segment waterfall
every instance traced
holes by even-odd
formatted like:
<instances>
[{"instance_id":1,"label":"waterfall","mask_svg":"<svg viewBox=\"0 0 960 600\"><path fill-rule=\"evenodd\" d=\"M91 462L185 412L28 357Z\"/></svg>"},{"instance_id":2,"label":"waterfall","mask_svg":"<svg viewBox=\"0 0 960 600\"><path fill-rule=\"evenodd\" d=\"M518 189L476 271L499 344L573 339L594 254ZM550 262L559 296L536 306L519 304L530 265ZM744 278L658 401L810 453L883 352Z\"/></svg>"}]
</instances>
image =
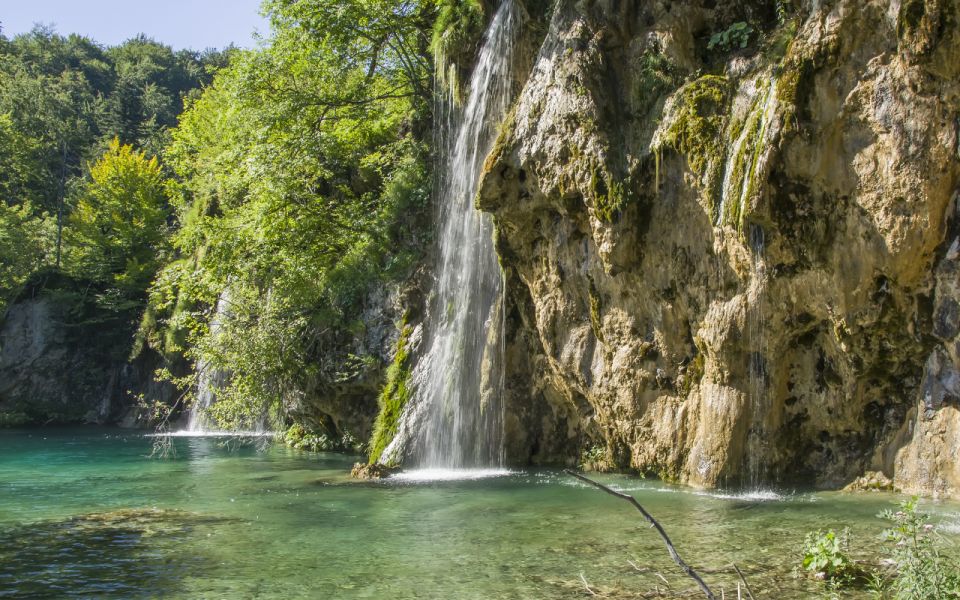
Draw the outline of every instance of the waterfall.
<instances>
[{"instance_id":1,"label":"waterfall","mask_svg":"<svg viewBox=\"0 0 960 600\"><path fill-rule=\"evenodd\" d=\"M763 295L767 284L765 254L766 241L764 231L761 226L753 224L749 230L749 241L751 249L751 263L752 269L749 294L752 298L752 305L746 316L749 354L748 369L748 393L751 413L747 444L747 471L749 488L754 490L758 489L764 479L763 464L768 458L768 446L765 422L767 410L767 383L765 321L763 306Z\"/></svg>"},{"instance_id":2,"label":"waterfall","mask_svg":"<svg viewBox=\"0 0 960 600\"><path fill-rule=\"evenodd\" d=\"M474 203L483 166L512 98L512 63L521 16L514 0L504 0L489 26L471 79L465 107L456 108L451 98L438 106L438 142L442 155L438 179L438 215L439 249L435 282L424 344L425 353L412 374L415 389L413 403L422 406L423 414L414 450L418 466L430 468L459 468L500 465L503 461L502 370L502 275L494 249L492 219L475 208Z\"/></svg>"},{"instance_id":3,"label":"waterfall","mask_svg":"<svg viewBox=\"0 0 960 600\"><path fill-rule=\"evenodd\" d=\"M227 382L229 375L226 371L213 367L208 361L199 361L197 367L198 379L195 399L191 406L186 431L193 433L204 433L217 426L207 413L208 409L216 400L217 390L223 387ZM223 322L226 317L230 301L229 287L219 295L215 308L214 313L209 325L210 337L215 344L220 334Z\"/></svg>"}]
</instances>

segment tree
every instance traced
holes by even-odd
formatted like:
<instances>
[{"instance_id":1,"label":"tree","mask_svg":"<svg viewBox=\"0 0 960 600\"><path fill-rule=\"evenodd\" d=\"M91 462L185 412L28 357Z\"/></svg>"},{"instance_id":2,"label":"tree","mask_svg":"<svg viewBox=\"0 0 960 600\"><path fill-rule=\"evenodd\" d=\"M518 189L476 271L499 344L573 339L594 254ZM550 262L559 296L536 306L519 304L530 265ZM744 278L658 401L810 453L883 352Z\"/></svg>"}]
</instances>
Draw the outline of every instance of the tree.
<instances>
[{"instance_id":1,"label":"tree","mask_svg":"<svg viewBox=\"0 0 960 600\"><path fill-rule=\"evenodd\" d=\"M169 208L161 169L156 158L148 158L128 145L122 145L115 137L104 154L90 170L90 178L80 192L76 207L70 219L70 269L78 276L110 284L130 295L142 294L154 276L165 249Z\"/></svg>"},{"instance_id":2,"label":"tree","mask_svg":"<svg viewBox=\"0 0 960 600\"><path fill-rule=\"evenodd\" d=\"M31 274L42 267L51 251L54 222L44 214L35 217L32 206L27 203L11 207L0 201L0 317L1 319L10 301L14 299Z\"/></svg>"}]
</instances>

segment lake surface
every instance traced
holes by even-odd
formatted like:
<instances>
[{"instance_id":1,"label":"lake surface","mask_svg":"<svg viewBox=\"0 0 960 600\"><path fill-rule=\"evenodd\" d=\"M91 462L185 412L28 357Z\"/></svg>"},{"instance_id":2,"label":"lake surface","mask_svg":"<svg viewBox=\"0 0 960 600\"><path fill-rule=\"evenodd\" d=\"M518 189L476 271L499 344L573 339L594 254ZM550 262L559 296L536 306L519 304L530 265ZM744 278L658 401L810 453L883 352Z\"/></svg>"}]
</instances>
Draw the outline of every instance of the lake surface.
<instances>
[{"instance_id":1,"label":"lake surface","mask_svg":"<svg viewBox=\"0 0 960 600\"><path fill-rule=\"evenodd\" d=\"M419 599L584 598L586 581L595 592L613 598L680 597L694 587L668 558L660 539L628 504L555 471L525 470L499 476L439 481L417 476L374 483L351 481L348 471L357 457L297 452L270 443L211 438L172 438L173 450L166 458L149 458L156 439L137 432L93 428L0 432L0 597L351 598ZM883 523L875 514L897 501L897 495L783 492L750 496L702 493L649 480L609 475L596 478L634 495L662 523L682 555L718 593L723 587L727 598L736 598L735 563L744 571L756 594L780 599L812 597L817 585L794 574L806 531L849 526L856 544L880 551ZM951 541L960 539L960 504L926 502L923 506Z\"/></svg>"}]
</instances>

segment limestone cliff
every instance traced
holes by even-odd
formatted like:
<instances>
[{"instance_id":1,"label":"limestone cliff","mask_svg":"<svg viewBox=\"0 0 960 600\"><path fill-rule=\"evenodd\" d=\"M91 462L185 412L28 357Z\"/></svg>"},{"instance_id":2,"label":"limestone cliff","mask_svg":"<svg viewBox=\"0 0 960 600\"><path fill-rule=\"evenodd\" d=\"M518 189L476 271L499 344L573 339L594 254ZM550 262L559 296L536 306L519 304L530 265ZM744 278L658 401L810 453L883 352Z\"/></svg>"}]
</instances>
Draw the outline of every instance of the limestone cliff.
<instances>
[{"instance_id":1,"label":"limestone cliff","mask_svg":"<svg viewBox=\"0 0 960 600\"><path fill-rule=\"evenodd\" d=\"M955 0L888 2L833 0L793 6L786 3L560 0L538 31L539 51L524 71L522 90L486 167L477 206L495 215L497 247L507 280L508 446L514 462L572 461L584 454L610 468L631 468L699 486L802 482L838 487L868 470L884 471L904 490L960 496L960 231L957 202L960 169L960 4Z\"/></svg>"},{"instance_id":2,"label":"limestone cliff","mask_svg":"<svg viewBox=\"0 0 960 600\"><path fill-rule=\"evenodd\" d=\"M83 423L120 424L130 427L150 425L150 411L140 403L141 399L172 403L177 395L173 386L154 378L154 371L163 365L162 359L152 352L144 351L134 358L130 357L131 343L136 326L136 314L126 311L115 312L99 308L94 299L96 292L89 284L54 274L39 277L8 310L0 327L0 426Z\"/></svg>"}]
</instances>

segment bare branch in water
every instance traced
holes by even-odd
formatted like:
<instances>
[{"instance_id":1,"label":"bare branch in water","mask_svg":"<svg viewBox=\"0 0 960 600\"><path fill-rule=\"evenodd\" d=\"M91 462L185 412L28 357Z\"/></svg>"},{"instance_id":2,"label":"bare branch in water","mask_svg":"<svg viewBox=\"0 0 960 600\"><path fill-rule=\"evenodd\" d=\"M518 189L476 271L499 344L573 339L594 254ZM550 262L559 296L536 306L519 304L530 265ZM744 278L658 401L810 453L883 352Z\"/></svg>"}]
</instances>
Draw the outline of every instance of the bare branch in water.
<instances>
[{"instance_id":1,"label":"bare branch in water","mask_svg":"<svg viewBox=\"0 0 960 600\"><path fill-rule=\"evenodd\" d=\"M633 505L659 534L663 540L672 559L685 573L695 581L709 600L716 600L714 594L693 568L684 562L676 550L662 526L641 506L633 496L616 491L604 485L566 468L565 473L596 487Z\"/></svg>"},{"instance_id":2,"label":"bare branch in water","mask_svg":"<svg viewBox=\"0 0 960 600\"><path fill-rule=\"evenodd\" d=\"M748 596L751 600L755 600L749 585L743 574L736 564L733 564L733 567L737 573L740 579L743 583L746 590Z\"/></svg>"},{"instance_id":3,"label":"bare branch in water","mask_svg":"<svg viewBox=\"0 0 960 600\"><path fill-rule=\"evenodd\" d=\"M580 578L583 583L585 587L587 592L591 594L592 596L596 596L598 595L590 586L585 577L583 573L580 573Z\"/></svg>"}]
</instances>

